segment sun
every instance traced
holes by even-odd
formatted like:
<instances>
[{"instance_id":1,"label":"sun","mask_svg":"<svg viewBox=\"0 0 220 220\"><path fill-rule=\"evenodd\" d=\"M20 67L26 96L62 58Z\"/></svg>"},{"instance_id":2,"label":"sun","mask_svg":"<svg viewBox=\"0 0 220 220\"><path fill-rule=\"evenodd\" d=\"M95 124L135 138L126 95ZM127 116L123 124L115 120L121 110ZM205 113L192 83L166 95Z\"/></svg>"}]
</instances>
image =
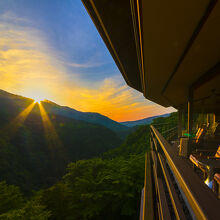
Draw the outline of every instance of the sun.
<instances>
[{"instance_id":1,"label":"sun","mask_svg":"<svg viewBox=\"0 0 220 220\"><path fill-rule=\"evenodd\" d=\"M34 99L34 103L39 103L45 99L43 99L39 97L35 98Z\"/></svg>"},{"instance_id":2,"label":"sun","mask_svg":"<svg viewBox=\"0 0 220 220\"><path fill-rule=\"evenodd\" d=\"M37 86L41 86L37 84L38 85L33 85L31 89L31 85L29 85L30 87L24 89L26 90L24 90L22 95L25 97L27 97L33 100L33 102L37 104L37 103L39 104L43 101L49 100L53 99L53 95L52 97L51 92L44 88L41 88Z\"/></svg>"},{"instance_id":3,"label":"sun","mask_svg":"<svg viewBox=\"0 0 220 220\"><path fill-rule=\"evenodd\" d=\"M46 99L45 96L45 92L41 90L37 90L36 88L36 90L32 89L33 90L28 91L26 95L28 97L34 100L34 103L39 103L40 105L40 102L45 100Z\"/></svg>"},{"instance_id":4,"label":"sun","mask_svg":"<svg viewBox=\"0 0 220 220\"><path fill-rule=\"evenodd\" d=\"M40 104L42 100L43 102L45 99L43 95L39 94L33 95L32 93L31 97L34 101L34 103L39 103Z\"/></svg>"}]
</instances>

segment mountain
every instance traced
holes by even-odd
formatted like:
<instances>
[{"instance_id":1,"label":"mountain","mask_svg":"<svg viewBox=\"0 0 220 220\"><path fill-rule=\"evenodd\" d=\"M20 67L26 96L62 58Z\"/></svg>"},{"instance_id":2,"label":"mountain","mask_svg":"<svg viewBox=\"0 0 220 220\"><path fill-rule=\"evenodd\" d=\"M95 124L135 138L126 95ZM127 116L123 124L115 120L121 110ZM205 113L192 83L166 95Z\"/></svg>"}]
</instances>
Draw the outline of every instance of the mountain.
<instances>
[{"instance_id":1,"label":"mountain","mask_svg":"<svg viewBox=\"0 0 220 220\"><path fill-rule=\"evenodd\" d=\"M11 94L1 90L0 93L0 181L5 180L10 184L19 185L24 193L29 191L47 187L53 184L65 174L67 164L74 161L100 156L105 152L121 145L121 140L115 132L110 129L98 124L94 124L64 116L60 114L56 114L52 111L47 111L44 103L41 104L45 110L42 114L40 104L33 105L33 100L19 96Z\"/></svg>"},{"instance_id":2,"label":"mountain","mask_svg":"<svg viewBox=\"0 0 220 220\"><path fill-rule=\"evenodd\" d=\"M144 125L151 124L153 120L153 119L161 117L167 117L171 114L169 113L167 114L166 114L155 116L142 119L141 120L131 121L119 122L123 125L129 127L133 127L139 125Z\"/></svg>"},{"instance_id":3,"label":"mountain","mask_svg":"<svg viewBox=\"0 0 220 220\"><path fill-rule=\"evenodd\" d=\"M55 103L48 100L46 100L42 102L44 105L47 112L54 113L54 114L63 116L77 120L80 120L85 121L90 123L102 125L116 132L119 132L119 134L124 134L122 133L128 134L130 129L126 126L107 117L98 113L92 112L83 112L75 110L75 109L64 106L61 106ZM0 90L0 97L4 99L5 98L16 100L17 104L22 106L22 102L26 100L32 100L21 96L15 95L2 90Z\"/></svg>"},{"instance_id":4,"label":"mountain","mask_svg":"<svg viewBox=\"0 0 220 220\"><path fill-rule=\"evenodd\" d=\"M57 104L47 100L43 102L46 110L49 112L59 115L61 115L69 118L73 118L73 119L85 121L90 123L102 125L116 132L128 131L129 129L128 127L117 122L105 116L98 113L90 112L84 112L78 111L74 109L64 106L57 105Z\"/></svg>"}]
</instances>

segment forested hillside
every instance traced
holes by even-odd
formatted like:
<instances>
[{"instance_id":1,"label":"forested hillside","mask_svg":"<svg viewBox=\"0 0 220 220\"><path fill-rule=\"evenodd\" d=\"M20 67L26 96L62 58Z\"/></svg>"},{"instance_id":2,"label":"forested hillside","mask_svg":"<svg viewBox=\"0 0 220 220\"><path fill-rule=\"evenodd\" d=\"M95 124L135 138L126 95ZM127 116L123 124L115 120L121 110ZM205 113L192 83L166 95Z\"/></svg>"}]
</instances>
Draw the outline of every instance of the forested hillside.
<instances>
[{"instance_id":1,"label":"forested hillside","mask_svg":"<svg viewBox=\"0 0 220 220\"><path fill-rule=\"evenodd\" d=\"M51 113L40 112L39 104L32 104L33 100L28 99L18 96L0 93L0 176L0 180L5 180L10 184L14 184L20 187L24 193L30 193L33 189L37 190L43 188L48 187L56 182L65 174L67 164L74 161L82 159L88 159L94 157L100 156L108 150L118 147L121 143L121 139L111 130L103 126L82 121L76 120ZM30 109L31 104L33 108Z\"/></svg>"},{"instance_id":2,"label":"forested hillside","mask_svg":"<svg viewBox=\"0 0 220 220\"><path fill-rule=\"evenodd\" d=\"M144 183L144 170L145 152L149 150L149 125L140 126L122 142L114 132L102 126L72 119L51 113L42 114L40 105L35 104L24 121L16 116L31 104L31 100L22 100L11 96L12 100L3 98L1 102L0 118L1 122L0 143L0 219L19 220L84 220L116 220L127 219L134 220L138 219L139 215L141 193ZM153 124L161 125L162 131L166 129L167 124L176 125L177 113L172 113L169 117L154 119Z\"/></svg>"},{"instance_id":3,"label":"forested hillside","mask_svg":"<svg viewBox=\"0 0 220 220\"><path fill-rule=\"evenodd\" d=\"M44 104L45 108L47 111L48 112L63 116L77 120L80 120L85 121L90 123L102 125L116 132L123 133L129 132L129 128L128 127L109 118L105 116L98 113L92 112L81 112L71 108L64 106L56 105L58 104L48 101L44 101Z\"/></svg>"},{"instance_id":4,"label":"forested hillside","mask_svg":"<svg viewBox=\"0 0 220 220\"><path fill-rule=\"evenodd\" d=\"M109 220L116 219L137 219L139 214L140 196L143 185L144 177L144 152L150 148L147 141L148 133L148 126L142 126L127 137L126 141L120 146L118 151L109 152L103 157L95 158L87 160L80 160L69 164L66 173L61 180L48 189L39 191L33 194L31 198L27 199L27 197L22 195L18 187L12 186L8 186L5 182L1 182L0 186L0 190L7 199L5 203L0 203L0 219L29 219L30 215L34 220L49 219L60 220L71 219L75 220L88 219L97 220L105 219ZM14 199L9 198L12 193L14 198L18 198L16 204Z\"/></svg>"}]
</instances>

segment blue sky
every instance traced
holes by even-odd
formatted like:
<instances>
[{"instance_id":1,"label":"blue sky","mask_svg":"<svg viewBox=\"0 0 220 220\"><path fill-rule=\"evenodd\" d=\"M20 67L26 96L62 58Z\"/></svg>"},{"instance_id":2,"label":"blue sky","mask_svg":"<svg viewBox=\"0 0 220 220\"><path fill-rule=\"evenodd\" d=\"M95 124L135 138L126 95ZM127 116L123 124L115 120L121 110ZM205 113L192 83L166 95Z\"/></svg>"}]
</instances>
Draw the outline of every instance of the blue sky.
<instances>
[{"instance_id":1,"label":"blue sky","mask_svg":"<svg viewBox=\"0 0 220 220\"><path fill-rule=\"evenodd\" d=\"M82 111L91 111L99 112L112 118L121 121L138 119L158 114L166 113L174 110L170 108L166 109L144 99L142 94L128 87L125 83L119 71L80 0L2 0L0 3L0 39L3 41L0 44L0 69L5 70L0 73L0 88L32 98L39 96L43 99L49 99L63 105L67 105Z\"/></svg>"},{"instance_id":2,"label":"blue sky","mask_svg":"<svg viewBox=\"0 0 220 220\"><path fill-rule=\"evenodd\" d=\"M65 62L70 64L68 68L73 72L79 72L85 78L89 77L90 81L103 79L108 76L114 74L118 74L119 72L110 55L92 22L83 5L80 0L37 0L33 1L23 0L4 0L0 2L0 9L2 13L9 11L14 13L17 17L26 19L31 23L22 25L30 25L35 28L41 30L51 47L56 48L60 54L59 58ZM78 67L73 65L79 63Z\"/></svg>"}]
</instances>

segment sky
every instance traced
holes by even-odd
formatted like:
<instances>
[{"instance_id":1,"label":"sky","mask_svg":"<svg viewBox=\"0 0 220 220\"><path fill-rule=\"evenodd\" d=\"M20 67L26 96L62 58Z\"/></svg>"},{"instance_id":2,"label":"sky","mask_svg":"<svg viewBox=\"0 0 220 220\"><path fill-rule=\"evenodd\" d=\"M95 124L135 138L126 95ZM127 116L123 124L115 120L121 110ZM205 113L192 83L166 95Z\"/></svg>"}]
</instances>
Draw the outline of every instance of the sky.
<instances>
[{"instance_id":1,"label":"sky","mask_svg":"<svg viewBox=\"0 0 220 220\"><path fill-rule=\"evenodd\" d=\"M157 115L168 113L175 110L172 108L164 108L144 98L141 93L127 86L122 76L88 14L80 0L0 0L0 88L9 92L31 98L44 100L45 99L50 100L58 104L68 106L80 111L91 112L97 112L109 117L114 120L119 121L124 121L135 120Z\"/></svg>"}]
</instances>

